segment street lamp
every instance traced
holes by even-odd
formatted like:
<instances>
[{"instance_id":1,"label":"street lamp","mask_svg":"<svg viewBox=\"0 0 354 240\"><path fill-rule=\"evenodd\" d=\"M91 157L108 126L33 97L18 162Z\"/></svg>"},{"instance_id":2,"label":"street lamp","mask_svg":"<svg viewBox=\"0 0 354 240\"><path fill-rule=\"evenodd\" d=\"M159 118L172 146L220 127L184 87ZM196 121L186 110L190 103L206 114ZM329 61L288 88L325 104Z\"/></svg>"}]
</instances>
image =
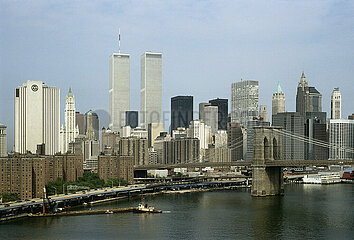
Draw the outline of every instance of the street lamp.
<instances>
[{"instance_id":1,"label":"street lamp","mask_svg":"<svg viewBox=\"0 0 354 240\"><path fill-rule=\"evenodd\" d=\"M55 195L57 195L57 191L56 187L52 187L55 189Z\"/></svg>"},{"instance_id":2,"label":"street lamp","mask_svg":"<svg viewBox=\"0 0 354 240\"><path fill-rule=\"evenodd\" d=\"M113 180L111 180L112 186L113 189Z\"/></svg>"}]
</instances>

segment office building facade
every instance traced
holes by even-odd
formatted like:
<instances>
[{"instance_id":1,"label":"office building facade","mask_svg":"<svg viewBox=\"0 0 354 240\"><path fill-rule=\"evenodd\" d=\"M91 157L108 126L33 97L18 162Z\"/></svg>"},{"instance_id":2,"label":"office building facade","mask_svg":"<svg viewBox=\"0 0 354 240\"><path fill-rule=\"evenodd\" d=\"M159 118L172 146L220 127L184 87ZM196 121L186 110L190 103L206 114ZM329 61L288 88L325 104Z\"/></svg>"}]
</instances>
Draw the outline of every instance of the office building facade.
<instances>
[{"instance_id":1,"label":"office building facade","mask_svg":"<svg viewBox=\"0 0 354 240\"><path fill-rule=\"evenodd\" d=\"M127 111L126 114L125 121L126 119L125 126L129 126L133 129L137 127L138 127L138 111Z\"/></svg>"},{"instance_id":2,"label":"office building facade","mask_svg":"<svg viewBox=\"0 0 354 240\"><path fill-rule=\"evenodd\" d=\"M304 117L306 116L306 112L322 112L322 96L315 87L311 87L309 86L304 73L303 72L298 85L296 99L296 112L298 112Z\"/></svg>"},{"instance_id":3,"label":"office building facade","mask_svg":"<svg viewBox=\"0 0 354 240\"><path fill-rule=\"evenodd\" d=\"M244 160L244 153L245 139L245 131L243 126L239 123L230 122L228 123L227 136L228 134L227 142L227 146L231 153L231 157L230 161Z\"/></svg>"},{"instance_id":4,"label":"office building facade","mask_svg":"<svg viewBox=\"0 0 354 240\"><path fill-rule=\"evenodd\" d=\"M85 113L84 126L84 128L85 134L88 140L99 140L99 119L97 114L91 110L89 110L89 111Z\"/></svg>"},{"instance_id":5,"label":"office building facade","mask_svg":"<svg viewBox=\"0 0 354 240\"><path fill-rule=\"evenodd\" d=\"M204 109L204 115L205 115L203 120L206 125L211 127L211 132L213 136L218 130L218 107L216 106L205 106Z\"/></svg>"},{"instance_id":6,"label":"office building facade","mask_svg":"<svg viewBox=\"0 0 354 240\"><path fill-rule=\"evenodd\" d=\"M335 88L332 93L331 98L331 119L341 119L341 94L339 90L339 88Z\"/></svg>"},{"instance_id":7,"label":"office building facade","mask_svg":"<svg viewBox=\"0 0 354 240\"><path fill-rule=\"evenodd\" d=\"M2 124L0 124L0 157L5 157L7 154L7 129L6 125Z\"/></svg>"},{"instance_id":8,"label":"office building facade","mask_svg":"<svg viewBox=\"0 0 354 240\"><path fill-rule=\"evenodd\" d=\"M128 54L113 53L110 57L110 62L109 85L109 103L110 123L109 128L113 130L121 133L122 129L126 122L126 112L130 110L130 55Z\"/></svg>"},{"instance_id":9,"label":"office building facade","mask_svg":"<svg viewBox=\"0 0 354 240\"><path fill-rule=\"evenodd\" d=\"M353 148L354 150L354 120L344 119L329 119L329 140L330 144L329 153L329 159L353 159L354 157Z\"/></svg>"},{"instance_id":10,"label":"office building facade","mask_svg":"<svg viewBox=\"0 0 354 240\"><path fill-rule=\"evenodd\" d=\"M15 89L15 147L14 151L22 154L28 151L35 153L38 144L45 144L45 153L52 155L59 152L60 113L60 89L46 86L42 81L28 81L21 86Z\"/></svg>"},{"instance_id":11,"label":"office building facade","mask_svg":"<svg viewBox=\"0 0 354 240\"><path fill-rule=\"evenodd\" d=\"M246 126L248 120L252 120L254 117L258 117L258 110L259 92L258 94L259 89L259 85L258 81L254 80L249 80L233 83L232 82L231 89L231 121L233 122L240 123L244 126Z\"/></svg>"},{"instance_id":12,"label":"office building facade","mask_svg":"<svg viewBox=\"0 0 354 240\"><path fill-rule=\"evenodd\" d=\"M85 135L86 133L85 134L84 124L85 126L84 122L84 118L85 120L84 114L80 113L81 112L76 112L75 115L76 124L78 128L80 136L81 135Z\"/></svg>"},{"instance_id":13,"label":"office building facade","mask_svg":"<svg viewBox=\"0 0 354 240\"><path fill-rule=\"evenodd\" d=\"M204 102L200 103L199 104L199 120L203 120L204 122L205 118L205 114L204 110L206 106L211 106L211 103L207 103Z\"/></svg>"},{"instance_id":14,"label":"office building facade","mask_svg":"<svg viewBox=\"0 0 354 240\"><path fill-rule=\"evenodd\" d=\"M268 115L267 106L265 105L260 105L259 116L261 118L265 121L268 122Z\"/></svg>"},{"instance_id":15,"label":"office building facade","mask_svg":"<svg viewBox=\"0 0 354 240\"><path fill-rule=\"evenodd\" d=\"M305 159L310 160L328 160L328 148L323 146L328 143L328 137L326 119L326 112L307 112L305 119L305 136L309 139L309 143L305 143Z\"/></svg>"},{"instance_id":16,"label":"office building facade","mask_svg":"<svg viewBox=\"0 0 354 240\"><path fill-rule=\"evenodd\" d=\"M282 141L283 145L283 160L301 160L305 159L305 151L304 149L305 145L304 141L300 140L295 136L304 136L304 117L298 112L287 112L283 113L279 113L273 116L273 126L282 127L286 134L287 135L283 135Z\"/></svg>"},{"instance_id":17,"label":"office building facade","mask_svg":"<svg viewBox=\"0 0 354 240\"><path fill-rule=\"evenodd\" d=\"M69 143L74 141L76 137L77 137L79 133L79 129L76 123L76 122L75 99L70 87L68 94L66 98L66 105L64 111L65 118L65 122L64 126L61 127L60 132L60 151L61 153L65 153L68 151Z\"/></svg>"},{"instance_id":18,"label":"office building facade","mask_svg":"<svg viewBox=\"0 0 354 240\"><path fill-rule=\"evenodd\" d=\"M279 81L277 87L277 88L274 92L272 96L272 116L277 115L275 114L279 113L285 112L285 95L281 88Z\"/></svg>"},{"instance_id":19,"label":"office building facade","mask_svg":"<svg viewBox=\"0 0 354 240\"><path fill-rule=\"evenodd\" d=\"M162 54L160 53L146 52L141 55L141 92L140 119L141 127L146 128L149 123L160 123L162 120Z\"/></svg>"},{"instance_id":20,"label":"office building facade","mask_svg":"<svg viewBox=\"0 0 354 240\"><path fill-rule=\"evenodd\" d=\"M102 147L102 153L103 151L105 155L110 155L117 154L119 150L119 146L120 134L117 132L115 132L108 128L109 129L102 128L102 141L101 139Z\"/></svg>"},{"instance_id":21,"label":"office building facade","mask_svg":"<svg viewBox=\"0 0 354 240\"><path fill-rule=\"evenodd\" d=\"M209 103L213 106L217 106L218 108L218 130L227 130L228 114L228 99L223 99L217 98L215 99L209 100Z\"/></svg>"},{"instance_id":22,"label":"office building facade","mask_svg":"<svg viewBox=\"0 0 354 240\"><path fill-rule=\"evenodd\" d=\"M171 98L171 133L179 127L188 128L189 124L193 119L193 96L177 96Z\"/></svg>"}]
</instances>

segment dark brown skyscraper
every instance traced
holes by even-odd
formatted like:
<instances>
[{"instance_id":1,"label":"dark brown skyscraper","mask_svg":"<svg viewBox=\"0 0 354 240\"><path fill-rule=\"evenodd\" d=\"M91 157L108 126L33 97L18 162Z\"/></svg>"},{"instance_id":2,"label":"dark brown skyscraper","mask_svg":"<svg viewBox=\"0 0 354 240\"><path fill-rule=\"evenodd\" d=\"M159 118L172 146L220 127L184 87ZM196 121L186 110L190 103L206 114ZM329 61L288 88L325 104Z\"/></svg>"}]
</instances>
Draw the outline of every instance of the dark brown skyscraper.
<instances>
[{"instance_id":1,"label":"dark brown skyscraper","mask_svg":"<svg viewBox=\"0 0 354 240\"><path fill-rule=\"evenodd\" d=\"M304 74L303 72L299 83L298 84L297 94L296 99L296 112L299 112L301 116L306 116L306 112L322 112L322 105L321 103L322 97L321 93L317 91L315 87L309 87L308 83Z\"/></svg>"}]
</instances>

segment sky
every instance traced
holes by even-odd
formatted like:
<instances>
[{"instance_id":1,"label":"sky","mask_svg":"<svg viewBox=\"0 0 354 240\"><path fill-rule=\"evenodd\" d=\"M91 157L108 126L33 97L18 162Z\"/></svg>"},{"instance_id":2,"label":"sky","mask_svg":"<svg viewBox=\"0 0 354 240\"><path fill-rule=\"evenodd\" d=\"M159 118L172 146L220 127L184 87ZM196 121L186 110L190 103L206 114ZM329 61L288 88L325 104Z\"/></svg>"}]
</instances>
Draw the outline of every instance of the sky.
<instances>
[{"instance_id":1,"label":"sky","mask_svg":"<svg viewBox=\"0 0 354 240\"><path fill-rule=\"evenodd\" d=\"M140 55L146 51L161 52L163 56L163 111L170 111L170 98L179 95L194 95L194 111L198 111L198 104L217 97L231 99L231 83L243 80L259 80L259 105L267 105L270 114L272 94L279 80L286 97L286 111L295 111L296 88L303 70L310 85L316 87L322 94L322 108L330 117L330 98L333 88L339 87L342 94L342 119L353 113L354 94L353 90L354 68L354 1L304 0L278 0L186 1L182 0L156 1L40 1L8 1L0 0L0 122L8 126L8 150L12 150L13 145L14 101L14 89L29 80L43 81L49 86L61 88L61 117L63 125L65 98L70 86L75 96L77 110L84 113L91 109L97 111L102 117L101 125L108 125L107 114L109 107L109 56L118 50L118 28L121 28L121 53L131 54L131 110L140 110Z\"/></svg>"}]
</instances>

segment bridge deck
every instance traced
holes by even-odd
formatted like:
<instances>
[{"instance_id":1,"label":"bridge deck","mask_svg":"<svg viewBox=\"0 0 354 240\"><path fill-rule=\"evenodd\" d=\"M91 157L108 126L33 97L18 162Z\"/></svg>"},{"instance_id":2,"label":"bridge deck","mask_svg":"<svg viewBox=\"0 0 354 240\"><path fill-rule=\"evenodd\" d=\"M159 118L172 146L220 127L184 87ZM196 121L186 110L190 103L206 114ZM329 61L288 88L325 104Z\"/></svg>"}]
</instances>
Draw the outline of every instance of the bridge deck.
<instances>
[{"instance_id":1,"label":"bridge deck","mask_svg":"<svg viewBox=\"0 0 354 240\"><path fill-rule=\"evenodd\" d=\"M235 161L233 162L214 162L194 163L172 164L163 164L141 165L135 165L134 168L136 170L141 170L162 169L185 168L192 168L215 167L220 167L243 166L252 166L254 162L242 161ZM266 161L264 166L275 167L284 167L305 166L317 166L340 165L354 165L354 159L350 160L345 160L280 160Z\"/></svg>"}]
</instances>

